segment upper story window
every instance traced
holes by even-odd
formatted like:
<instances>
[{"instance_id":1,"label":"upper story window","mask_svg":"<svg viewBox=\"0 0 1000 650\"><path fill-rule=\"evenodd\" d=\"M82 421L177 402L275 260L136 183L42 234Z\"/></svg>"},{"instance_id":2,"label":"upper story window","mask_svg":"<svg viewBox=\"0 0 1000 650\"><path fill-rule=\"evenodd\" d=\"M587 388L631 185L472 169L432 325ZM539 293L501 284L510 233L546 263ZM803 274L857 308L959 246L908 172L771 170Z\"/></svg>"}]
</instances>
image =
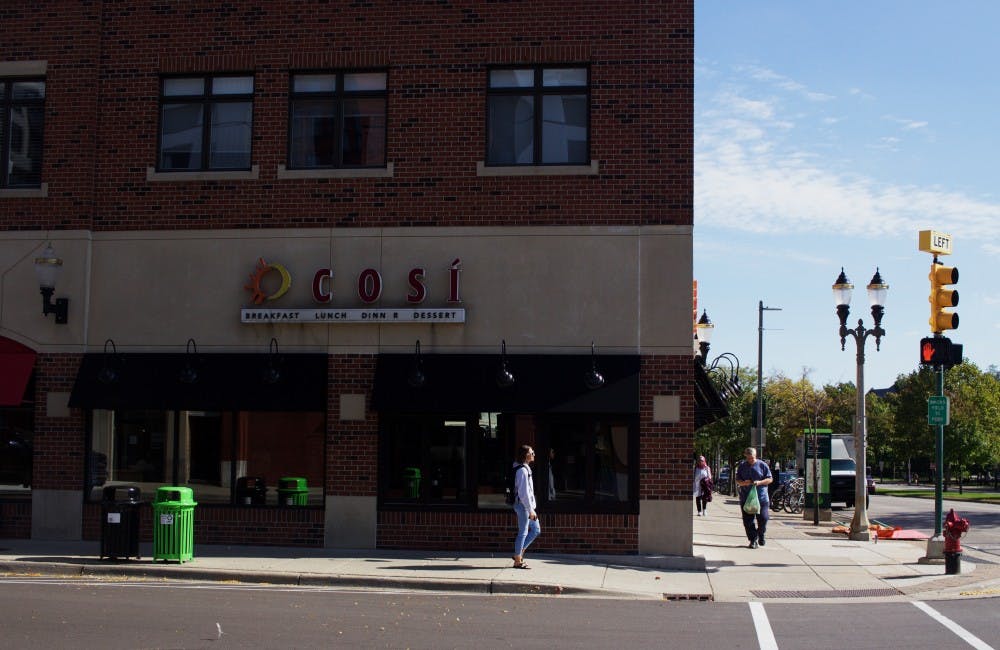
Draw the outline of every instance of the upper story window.
<instances>
[{"instance_id":1,"label":"upper story window","mask_svg":"<svg viewBox=\"0 0 1000 650\"><path fill-rule=\"evenodd\" d=\"M386 94L387 74L383 72L348 72L340 73L292 74L290 99L288 169L311 169L365 167L384 167L386 163Z\"/></svg>"},{"instance_id":2,"label":"upper story window","mask_svg":"<svg viewBox=\"0 0 1000 650\"><path fill-rule=\"evenodd\" d=\"M43 142L45 80L41 78L0 78L0 188L41 187L41 165Z\"/></svg>"},{"instance_id":3,"label":"upper story window","mask_svg":"<svg viewBox=\"0 0 1000 650\"><path fill-rule=\"evenodd\" d=\"M562 165L587 164L589 159L589 76L587 67L538 67L493 69L489 72L486 165Z\"/></svg>"},{"instance_id":4,"label":"upper story window","mask_svg":"<svg viewBox=\"0 0 1000 650\"><path fill-rule=\"evenodd\" d=\"M158 165L160 171L248 170L251 166L251 147L254 80L252 76L192 76L163 78L161 82L161 120Z\"/></svg>"}]
</instances>

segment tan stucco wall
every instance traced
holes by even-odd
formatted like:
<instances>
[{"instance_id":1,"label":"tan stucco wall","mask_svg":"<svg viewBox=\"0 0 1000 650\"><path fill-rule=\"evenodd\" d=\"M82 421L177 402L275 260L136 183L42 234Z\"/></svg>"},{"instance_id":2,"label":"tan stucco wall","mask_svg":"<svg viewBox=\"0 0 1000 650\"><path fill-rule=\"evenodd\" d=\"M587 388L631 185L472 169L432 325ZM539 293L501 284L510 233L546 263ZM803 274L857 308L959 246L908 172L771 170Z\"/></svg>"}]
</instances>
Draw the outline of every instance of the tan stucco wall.
<instances>
[{"instance_id":1,"label":"tan stucco wall","mask_svg":"<svg viewBox=\"0 0 1000 650\"><path fill-rule=\"evenodd\" d=\"M664 500L641 500L640 505L639 530L639 554L644 555L658 555L691 556L693 552L693 516L691 500L672 501Z\"/></svg>"},{"instance_id":2,"label":"tan stucco wall","mask_svg":"<svg viewBox=\"0 0 1000 650\"><path fill-rule=\"evenodd\" d=\"M334 354L409 350L418 337L427 351L494 351L504 338L511 353L582 351L594 340L601 353L690 354L691 336L691 227L539 227L371 229L304 229L128 232L52 232L51 242L65 263L55 296L70 298L70 325L56 326L51 317L43 318L32 262L47 240L37 232L0 234L0 333L42 351L95 351L112 338L119 351L183 351L188 338L195 338L200 351L266 350L269 340L276 336L283 351L323 351ZM314 308L310 287L316 269L332 267L334 299L327 307L364 308L357 295L357 275L368 267L380 270L384 287L378 307L406 307L408 270L424 266L429 296L420 307L447 306L448 268L455 258L462 259L461 296L468 316L465 325L445 324L240 324L238 311L250 302L244 287L259 257L285 266L292 275L292 287L284 297L261 307Z\"/></svg>"}]
</instances>

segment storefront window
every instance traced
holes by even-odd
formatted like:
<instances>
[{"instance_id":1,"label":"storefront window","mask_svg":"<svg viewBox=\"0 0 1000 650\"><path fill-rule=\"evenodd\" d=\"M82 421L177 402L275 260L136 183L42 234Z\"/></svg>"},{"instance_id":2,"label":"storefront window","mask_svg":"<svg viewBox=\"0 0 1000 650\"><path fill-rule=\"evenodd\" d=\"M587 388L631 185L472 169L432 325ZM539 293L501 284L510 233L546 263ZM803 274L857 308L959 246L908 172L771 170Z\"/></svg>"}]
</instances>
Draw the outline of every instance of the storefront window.
<instances>
[{"instance_id":1,"label":"storefront window","mask_svg":"<svg viewBox=\"0 0 1000 650\"><path fill-rule=\"evenodd\" d=\"M309 505L323 505L325 414L321 412L215 412L211 411L93 410L91 448L87 468L87 487L90 500L100 500L103 486L124 484L139 486L145 498L152 498L157 487L164 485L185 485L193 489L195 500L200 503L245 503L235 489L241 484L257 485L253 479L260 478L267 489L264 504L278 504L278 481L285 476L305 479Z\"/></svg>"},{"instance_id":2,"label":"storefront window","mask_svg":"<svg viewBox=\"0 0 1000 650\"><path fill-rule=\"evenodd\" d=\"M582 418L556 419L547 420L542 432L549 445L544 456L547 460L546 496L551 505L562 503L592 503L597 502L628 503L633 493L630 469L633 465L628 423L609 420Z\"/></svg>"},{"instance_id":3,"label":"storefront window","mask_svg":"<svg viewBox=\"0 0 1000 650\"><path fill-rule=\"evenodd\" d=\"M484 413L461 416L425 415L406 416L382 414L382 448L381 501L383 505L427 507L454 505L480 509L507 508L504 498L507 477L518 447L523 444L533 445L537 453L533 474L537 500L549 511L629 511L634 508L637 480L635 475L637 444L632 434L634 426L629 418Z\"/></svg>"},{"instance_id":4,"label":"storefront window","mask_svg":"<svg viewBox=\"0 0 1000 650\"><path fill-rule=\"evenodd\" d=\"M34 424L34 402L27 399L18 406L0 406L0 498L29 498L32 481ZM25 393L26 397L34 395L34 381L32 378Z\"/></svg>"}]
</instances>

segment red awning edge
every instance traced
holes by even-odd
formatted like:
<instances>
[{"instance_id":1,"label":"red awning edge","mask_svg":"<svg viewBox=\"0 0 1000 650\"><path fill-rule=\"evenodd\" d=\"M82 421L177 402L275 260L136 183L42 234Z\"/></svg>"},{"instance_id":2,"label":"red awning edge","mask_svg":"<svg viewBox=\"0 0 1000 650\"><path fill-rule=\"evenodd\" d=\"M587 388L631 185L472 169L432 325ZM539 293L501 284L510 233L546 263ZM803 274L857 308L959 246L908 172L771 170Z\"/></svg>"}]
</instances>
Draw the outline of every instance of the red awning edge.
<instances>
[{"instance_id":1,"label":"red awning edge","mask_svg":"<svg viewBox=\"0 0 1000 650\"><path fill-rule=\"evenodd\" d=\"M16 342L0 336L0 406L18 406L23 402L27 386L35 363L36 355L34 351Z\"/></svg>"}]
</instances>

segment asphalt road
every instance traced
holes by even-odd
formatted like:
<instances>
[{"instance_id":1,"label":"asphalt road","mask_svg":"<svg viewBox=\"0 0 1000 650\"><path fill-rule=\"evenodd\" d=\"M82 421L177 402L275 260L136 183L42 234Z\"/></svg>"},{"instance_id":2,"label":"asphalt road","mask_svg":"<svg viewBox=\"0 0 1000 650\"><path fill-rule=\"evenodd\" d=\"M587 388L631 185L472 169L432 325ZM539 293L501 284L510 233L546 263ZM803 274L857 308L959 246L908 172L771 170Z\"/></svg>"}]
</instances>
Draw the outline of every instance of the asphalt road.
<instances>
[{"instance_id":1,"label":"asphalt road","mask_svg":"<svg viewBox=\"0 0 1000 650\"><path fill-rule=\"evenodd\" d=\"M437 595L212 584L86 582L80 580L0 579L0 648L243 648L381 647L400 648L649 648L805 648L812 650L904 646L908 650L973 647L994 650L1000 637L1000 617L996 616L997 600L975 599L917 604L906 602L850 604L660 602L556 597Z\"/></svg>"},{"instance_id":2,"label":"asphalt road","mask_svg":"<svg viewBox=\"0 0 1000 650\"><path fill-rule=\"evenodd\" d=\"M995 561L1000 562L1000 505L953 501L948 500L946 492L943 501L943 512L946 516L950 508L954 508L958 515L970 520L970 530L962 540L962 546L998 557ZM868 510L869 519L874 519L891 525L919 531L931 536L934 531L934 500L880 495L876 493L872 496ZM853 515L853 509L841 509L834 505L833 516L850 519Z\"/></svg>"}]
</instances>

